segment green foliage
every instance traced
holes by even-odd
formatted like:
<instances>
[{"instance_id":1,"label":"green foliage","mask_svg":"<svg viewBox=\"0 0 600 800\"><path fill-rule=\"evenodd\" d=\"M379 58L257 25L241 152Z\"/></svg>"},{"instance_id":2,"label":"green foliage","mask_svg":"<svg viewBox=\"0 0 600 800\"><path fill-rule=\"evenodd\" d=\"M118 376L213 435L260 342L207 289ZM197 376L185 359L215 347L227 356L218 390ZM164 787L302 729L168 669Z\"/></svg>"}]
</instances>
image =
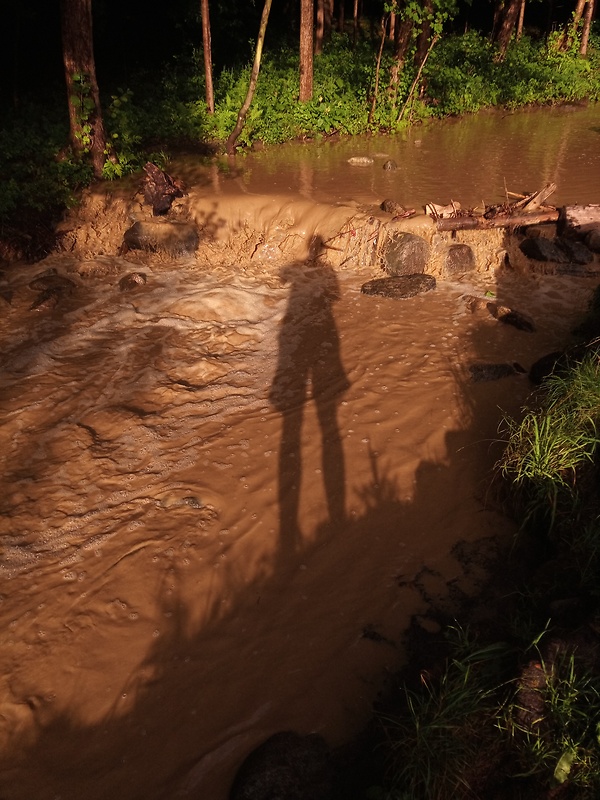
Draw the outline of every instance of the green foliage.
<instances>
[{"instance_id":1,"label":"green foliage","mask_svg":"<svg viewBox=\"0 0 600 800\"><path fill-rule=\"evenodd\" d=\"M527 411L521 421L506 418L504 422L504 435L507 441L507 447L498 467L503 476L509 480L523 508L524 524L532 522L548 524L551 529L560 513L571 514L577 501L577 482L585 465L593 462L598 444L597 425L600 418L600 366L597 356L591 354L566 375L554 375L545 382L545 391L540 409Z\"/></svg>"},{"instance_id":2,"label":"green foliage","mask_svg":"<svg viewBox=\"0 0 600 800\"><path fill-rule=\"evenodd\" d=\"M91 182L92 168L71 157L63 149L68 136L68 120L57 120L48 115L40 118L37 108L24 108L18 116L11 119L10 124L0 128L0 183L2 187L0 194L0 223L21 215L55 210L75 202L75 191Z\"/></svg>"},{"instance_id":3,"label":"green foliage","mask_svg":"<svg viewBox=\"0 0 600 800\"><path fill-rule=\"evenodd\" d=\"M92 132L92 127L90 123L90 119L95 110L95 103L93 98L89 76L84 73L73 73L71 76L73 91L69 98L72 107L75 113L77 128L75 134L80 143L82 152L87 153L90 151L92 140L91 136Z\"/></svg>"},{"instance_id":4,"label":"green foliage","mask_svg":"<svg viewBox=\"0 0 600 800\"><path fill-rule=\"evenodd\" d=\"M535 778L540 785L549 787L567 783L577 788L577 797L582 800L596 798L600 790L600 677L587 673L574 653L561 650L553 659L543 659L538 651L538 660L530 661L529 671L535 673L534 687L518 680L512 699L504 708L498 719L498 727L508 734L514 755L515 777Z\"/></svg>"},{"instance_id":5,"label":"green foliage","mask_svg":"<svg viewBox=\"0 0 600 800\"><path fill-rule=\"evenodd\" d=\"M382 719L387 731L390 759L390 790L388 797L397 800L401 798L437 800L477 797L478 781L494 761L500 739L496 728L488 723L494 719L498 704L498 690L501 683L501 670L509 648L503 642L480 647L464 628L457 627L447 629L452 653L441 675L437 680L422 672L420 688L414 689L404 687L405 705L404 713Z\"/></svg>"}]
</instances>

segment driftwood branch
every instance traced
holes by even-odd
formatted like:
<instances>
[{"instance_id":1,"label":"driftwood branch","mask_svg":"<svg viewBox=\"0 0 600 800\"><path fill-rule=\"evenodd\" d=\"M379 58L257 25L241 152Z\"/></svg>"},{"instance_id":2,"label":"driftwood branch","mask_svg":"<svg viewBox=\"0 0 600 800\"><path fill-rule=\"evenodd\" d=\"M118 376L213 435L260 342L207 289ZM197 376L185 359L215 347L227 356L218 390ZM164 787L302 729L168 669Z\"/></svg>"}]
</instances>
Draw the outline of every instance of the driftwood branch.
<instances>
[{"instance_id":1,"label":"driftwood branch","mask_svg":"<svg viewBox=\"0 0 600 800\"><path fill-rule=\"evenodd\" d=\"M482 216L464 216L441 218L436 221L438 231L452 231L478 229L483 230L487 229L520 227L537 224L558 222L559 216L559 210L554 209L546 211L499 216L488 219Z\"/></svg>"}]
</instances>

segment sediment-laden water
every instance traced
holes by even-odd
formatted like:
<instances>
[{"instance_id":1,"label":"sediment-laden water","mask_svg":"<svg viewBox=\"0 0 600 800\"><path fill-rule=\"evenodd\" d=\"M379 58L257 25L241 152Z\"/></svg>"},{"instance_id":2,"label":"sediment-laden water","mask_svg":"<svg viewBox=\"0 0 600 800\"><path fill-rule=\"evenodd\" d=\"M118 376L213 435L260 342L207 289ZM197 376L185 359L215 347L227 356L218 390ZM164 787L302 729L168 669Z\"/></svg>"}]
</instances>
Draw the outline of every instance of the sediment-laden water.
<instances>
[{"instance_id":1,"label":"sediment-laden water","mask_svg":"<svg viewBox=\"0 0 600 800\"><path fill-rule=\"evenodd\" d=\"M376 272L373 265L332 263L325 253L310 253L311 242L354 212L389 197L408 204L477 198L492 202L502 175L511 188L535 188L558 177L561 202L592 201L591 170L598 171L598 111L559 111L470 120L413 132L404 140L368 140L266 151L239 160L232 176L211 165L179 164L191 188L182 209L200 224L208 240L194 257L117 255L128 216L136 204L127 186L109 203L101 191L88 197L72 235L73 249L33 265L11 265L4 275L1 338L0 418L2 485L0 528L0 795L6 800L224 798L241 760L276 730L317 731L334 747L361 729L384 679L403 661L402 635L412 615L426 613L431 598L444 603L450 583L472 593L483 576L456 557L455 544L485 550L510 540L514 529L488 492L501 412L516 413L531 389L525 377L516 374L495 382L472 383L468 366L474 363L518 362L527 368L540 356L564 343L596 283L591 279L487 269L404 302L365 296L359 287ZM537 331L530 334L500 323L483 310L473 311L466 297L488 293L534 317ZM401 170L385 175L380 163L353 170L346 165L350 155L385 152L406 165L416 149L424 156L410 180ZM56 306L32 310L40 291L28 284L50 269L74 283ZM479 124L482 156L465 144L461 174L458 144ZM118 281L131 271L144 272L147 281L128 292ZM436 173L431 158L446 147L452 172ZM579 186L569 184L578 163L584 165ZM546 144L537 142L540 120L545 122Z\"/></svg>"}]
</instances>

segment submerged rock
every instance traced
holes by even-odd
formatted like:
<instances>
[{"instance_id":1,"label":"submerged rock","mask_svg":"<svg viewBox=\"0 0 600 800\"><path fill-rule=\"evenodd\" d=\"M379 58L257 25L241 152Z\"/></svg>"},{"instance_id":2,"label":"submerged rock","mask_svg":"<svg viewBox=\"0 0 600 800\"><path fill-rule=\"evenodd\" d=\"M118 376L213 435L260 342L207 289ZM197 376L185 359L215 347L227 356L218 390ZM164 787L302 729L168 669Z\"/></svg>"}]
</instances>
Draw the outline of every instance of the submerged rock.
<instances>
[{"instance_id":1,"label":"submerged rock","mask_svg":"<svg viewBox=\"0 0 600 800\"><path fill-rule=\"evenodd\" d=\"M487 308L494 318L501 322L512 326L522 331L529 332L535 332L535 325L531 317L508 307L491 302L488 302Z\"/></svg>"},{"instance_id":2,"label":"submerged rock","mask_svg":"<svg viewBox=\"0 0 600 800\"><path fill-rule=\"evenodd\" d=\"M119 289L122 291L130 291L135 289L142 285L145 285L147 281L147 277L145 273L139 272L132 272L122 277L119 282Z\"/></svg>"},{"instance_id":3,"label":"submerged rock","mask_svg":"<svg viewBox=\"0 0 600 800\"><path fill-rule=\"evenodd\" d=\"M473 383L493 381L517 374L521 375L526 374L526 370L518 362L512 363L486 364L481 363L469 366L469 370L471 374L471 379Z\"/></svg>"},{"instance_id":4,"label":"submerged rock","mask_svg":"<svg viewBox=\"0 0 600 800\"><path fill-rule=\"evenodd\" d=\"M387 297L393 299L406 299L431 290L436 287L436 278L430 275L419 273L419 274L396 276L378 279L374 279L364 284L361 288L361 292L368 295L375 295Z\"/></svg>"},{"instance_id":5,"label":"submerged rock","mask_svg":"<svg viewBox=\"0 0 600 800\"><path fill-rule=\"evenodd\" d=\"M193 224L178 222L164 222L138 221L125 232L123 251L126 252L130 249L137 249L155 252L163 252L173 255L193 254L198 246L199 242L199 237L197 229Z\"/></svg>"},{"instance_id":6,"label":"submerged rock","mask_svg":"<svg viewBox=\"0 0 600 800\"><path fill-rule=\"evenodd\" d=\"M397 169L397 164L394 159L389 159L383 163L383 170L389 171L393 171Z\"/></svg>"},{"instance_id":7,"label":"submerged rock","mask_svg":"<svg viewBox=\"0 0 600 800\"><path fill-rule=\"evenodd\" d=\"M374 159L368 156L356 156L348 159L348 163L352 166L369 166L374 163Z\"/></svg>"},{"instance_id":8,"label":"submerged rock","mask_svg":"<svg viewBox=\"0 0 600 800\"><path fill-rule=\"evenodd\" d=\"M31 305L30 310L40 311L53 309L57 306L64 292L64 290L58 287L51 287L41 292Z\"/></svg>"}]
</instances>

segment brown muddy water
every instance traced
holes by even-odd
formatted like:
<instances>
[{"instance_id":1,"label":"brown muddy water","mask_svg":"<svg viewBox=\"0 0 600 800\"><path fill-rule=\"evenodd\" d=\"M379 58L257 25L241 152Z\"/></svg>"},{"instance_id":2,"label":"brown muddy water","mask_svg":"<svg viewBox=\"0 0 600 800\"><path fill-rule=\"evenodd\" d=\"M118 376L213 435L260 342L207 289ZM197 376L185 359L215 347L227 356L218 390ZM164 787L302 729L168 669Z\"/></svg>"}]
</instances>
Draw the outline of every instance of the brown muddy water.
<instances>
[{"instance_id":1,"label":"brown muddy water","mask_svg":"<svg viewBox=\"0 0 600 800\"><path fill-rule=\"evenodd\" d=\"M471 383L468 366L476 362L531 362L566 342L595 285L595 280L500 268L511 245L500 232L477 272L461 280L439 281L437 290L402 302L362 295L361 284L382 272L367 259L314 245L341 231L348 241L369 225L369 212L387 197L409 205L457 200L467 205L501 201L504 189L535 189L554 179L561 203L598 202L600 109L588 108L485 116L412 131L403 138L286 146L211 165L181 162L169 169L188 180L191 192L172 213L199 223L203 240L194 258L116 254L131 218L150 217L129 185L90 192L76 218L63 226L65 250L35 265L13 265L5 272L2 337L1 420L3 476L0 629L0 796L5 800L160 800L183 798L224 799L241 760L276 730L317 731L334 747L360 731L387 676L403 662L402 635L413 615L427 613L429 597L443 603L452 585L473 593L483 576L457 559L455 545L484 550L509 542L515 530L489 492L500 414L517 412L531 388L518 374L493 383ZM487 293L535 317L535 334L502 325L483 311L471 312L467 296ZM54 309L30 310L37 294L28 283L50 267L76 284L71 294ZM148 281L133 292L119 291L119 279L132 270L144 271ZM351 169L347 158L371 154L374 165ZM385 155L400 164L393 174L380 169Z\"/></svg>"}]
</instances>

